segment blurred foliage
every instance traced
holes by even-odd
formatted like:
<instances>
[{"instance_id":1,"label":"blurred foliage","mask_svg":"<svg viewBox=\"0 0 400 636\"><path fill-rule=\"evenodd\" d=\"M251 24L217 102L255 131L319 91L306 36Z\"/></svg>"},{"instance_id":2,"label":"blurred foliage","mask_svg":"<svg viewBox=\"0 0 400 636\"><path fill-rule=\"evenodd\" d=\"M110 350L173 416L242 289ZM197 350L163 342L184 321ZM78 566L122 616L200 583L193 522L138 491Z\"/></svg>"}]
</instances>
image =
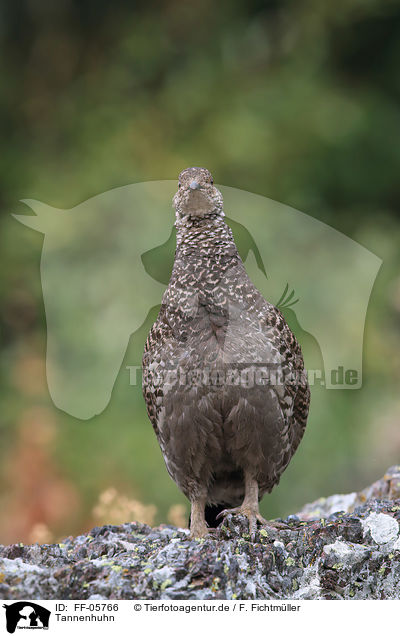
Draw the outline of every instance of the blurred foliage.
<instances>
[{"instance_id":1,"label":"blurred foliage","mask_svg":"<svg viewBox=\"0 0 400 636\"><path fill-rule=\"evenodd\" d=\"M13 221L10 212L26 213L19 199L33 197L58 207L71 207L97 193L123 184L156 179L173 179L188 165L204 165L212 171L217 182L262 194L306 212L346 233L383 259L370 304L365 332L364 386L356 391L314 389L309 427L301 447L273 494L263 500L264 515L286 515L319 495L356 489L379 477L388 465L400 461L399 334L400 310L399 242L400 164L400 4L391 0L338 0L334 4L311 0L226 0L182 3L176 0L137 2L21 0L13 2L0 1L0 129L2 134L0 218L1 408L0 418L1 502L0 541L43 540L80 531L99 521L99 504L125 501L127 512L157 509L156 522L182 518L185 500L168 476L138 388L129 386L126 364L139 364L145 337L154 315L132 336L108 409L86 423L61 413L52 405L45 382L46 323L41 292L39 268L42 237Z\"/></svg>"}]
</instances>

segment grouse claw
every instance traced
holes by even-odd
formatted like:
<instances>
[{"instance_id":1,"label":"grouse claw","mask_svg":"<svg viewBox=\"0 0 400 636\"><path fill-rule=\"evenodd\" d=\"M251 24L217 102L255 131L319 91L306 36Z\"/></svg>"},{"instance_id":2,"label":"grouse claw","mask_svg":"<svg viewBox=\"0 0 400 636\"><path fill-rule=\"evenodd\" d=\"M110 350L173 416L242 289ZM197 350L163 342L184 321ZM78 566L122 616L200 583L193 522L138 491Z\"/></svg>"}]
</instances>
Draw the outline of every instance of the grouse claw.
<instances>
[{"instance_id":1,"label":"grouse claw","mask_svg":"<svg viewBox=\"0 0 400 636\"><path fill-rule=\"evenodd\" d=\"M254 510L243 506L226 509L219 513L216 518L225 518L228 514L237 515L242 515L248 518L249 526L250 539L254 541L257 527L257 520L263 527L268 527L272 530L277 530L288 529L287 525L283 523L275 521L268 521L260 514L258 510Z\"/></svg>"}]
</instances>

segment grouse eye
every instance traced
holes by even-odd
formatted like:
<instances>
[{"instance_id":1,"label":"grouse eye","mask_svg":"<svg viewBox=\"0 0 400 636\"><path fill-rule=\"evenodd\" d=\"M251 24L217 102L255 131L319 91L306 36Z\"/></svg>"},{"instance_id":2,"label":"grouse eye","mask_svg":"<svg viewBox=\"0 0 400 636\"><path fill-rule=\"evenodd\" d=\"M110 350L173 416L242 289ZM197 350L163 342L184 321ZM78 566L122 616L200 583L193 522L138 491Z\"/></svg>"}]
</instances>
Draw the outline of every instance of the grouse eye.
<instances>
[{"instance_id":1,"label":"grouse eye","mask_svg":"<svg viewBox=\"0 0 400 636\"><path fill-rule=\"evenodd\" d=\"M210 180L211 185L213 185L214 181L213 183L213 179Z\"/></svg>"}]
</instances>

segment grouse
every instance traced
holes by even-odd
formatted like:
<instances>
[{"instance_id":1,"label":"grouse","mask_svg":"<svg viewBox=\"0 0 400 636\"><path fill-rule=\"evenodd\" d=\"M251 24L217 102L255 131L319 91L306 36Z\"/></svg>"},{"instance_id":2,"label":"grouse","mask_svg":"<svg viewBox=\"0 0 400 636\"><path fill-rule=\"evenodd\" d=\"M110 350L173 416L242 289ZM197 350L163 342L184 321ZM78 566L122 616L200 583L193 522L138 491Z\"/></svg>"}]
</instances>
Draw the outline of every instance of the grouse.
<instances>
[{"instance_id":1,"label":"grouse","mask_svg":"<svg viewBox=\"0 0 400 636\"><path fill-rule=\"evenodd\" d=\"M142 363L144 396L148 414L160 445L169 474L191 503L190 532L192 537L204 537L209 531L205 515L206 507L215 506L223 511L219 515L242 514L248 518L250 535L254 540L257 524L271 525L259 514L259 499L276 485L301 441L308 416L310 394L301 349L279 309L264 299L249 278L236 248L232 232L224 220L223 199L208 169L191 167L181 172L173 202L176 212L176 248L174 265L158 316L147 338Z\"/></svg>"}]
</instances>

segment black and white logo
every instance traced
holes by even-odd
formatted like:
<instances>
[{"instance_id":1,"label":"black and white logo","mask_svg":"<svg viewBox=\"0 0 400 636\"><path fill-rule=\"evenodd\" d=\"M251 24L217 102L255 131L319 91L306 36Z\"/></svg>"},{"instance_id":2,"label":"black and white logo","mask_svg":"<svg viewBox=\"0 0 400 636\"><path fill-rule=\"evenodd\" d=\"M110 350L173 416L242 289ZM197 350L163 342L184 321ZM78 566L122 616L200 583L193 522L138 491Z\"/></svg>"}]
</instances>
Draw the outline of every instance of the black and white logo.
<instances>
[{"instance_id":1,"label":"black and white logo","mask_svg":"<svg viewBox=\"0 0 400 636\"><path fill-rule=\"evenodd\" d=\"M4 604L3 606L6 612L6 627L8 632L12 634L14 633L16 629L48 629L49 619L51 612L47 609L35 603L28 601L20 601L8 605Z\"/></svg>"}]
</instances>

